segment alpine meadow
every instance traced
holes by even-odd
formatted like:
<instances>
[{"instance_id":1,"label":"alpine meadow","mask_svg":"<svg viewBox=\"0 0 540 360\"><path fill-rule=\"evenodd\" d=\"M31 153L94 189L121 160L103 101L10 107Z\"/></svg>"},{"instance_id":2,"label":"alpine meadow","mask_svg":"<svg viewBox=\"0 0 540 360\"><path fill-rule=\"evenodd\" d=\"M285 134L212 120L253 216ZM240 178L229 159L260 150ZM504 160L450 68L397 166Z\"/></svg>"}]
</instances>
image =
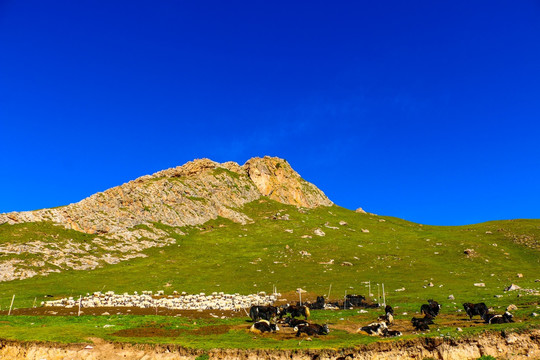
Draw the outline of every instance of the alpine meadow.
<instances>
[{"instance_id":1,"label":"alpine meadow","mask_svg":"<svg viewBox=\"0 0 540 360\"><path fill-rule=\"evenodd\" d=\"M28 351L93 359L106 352L102 346L120 347L130 358L150 353L157 358L231 358L252 356L282 358L295 354L296 358L335 358L349 354L358 358L428 358L446 352L441 359L478 358L484 354L519 358L538 353L540 240L540 220L524 219L489 222L464 226L429 226L359 210L353 211L332 203L316 186L301 178L284 159L267 157L249 159L244 166L231 162L221 164L205 159L143 177L64 207L25 212L0 214L1 281L0 288L2 355L22 358ZM281 331L253 335L247 308L206 308L181 310L160 306L83 306L81 298L112 294L147 294L149 299L171 299L190 294L234 296L258 294L275 296L274 306L313 304L319 295L335 306L322 310L311 310L310 322L329 324L329 334L298 338L282 324ZM384 304L393 306L394 327L402 336L387 338L357 332L383 314ZM508 308L515 322L492 324L465 315L462 303L485 303L492 313L503 314ZM411 317L420 316L420 306L432 298L441 304L440 313L428 331L416 331L411 324ZM363 295L366 307L347 306L347 295ZM64 306L52 305L54 301L64 299ZM52 348L43 347L43 343L56 343Z\"/></svg>"}]
</instances>

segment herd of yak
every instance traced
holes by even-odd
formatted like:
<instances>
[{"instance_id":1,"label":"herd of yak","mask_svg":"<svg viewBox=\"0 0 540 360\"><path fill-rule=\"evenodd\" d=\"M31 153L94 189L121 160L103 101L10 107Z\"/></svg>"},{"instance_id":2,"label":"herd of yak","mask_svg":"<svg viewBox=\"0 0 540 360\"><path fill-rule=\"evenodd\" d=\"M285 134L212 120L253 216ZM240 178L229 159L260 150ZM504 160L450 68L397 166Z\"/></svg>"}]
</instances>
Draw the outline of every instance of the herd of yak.
<instances>
[{"instance_id":1,"label":"herd of yak","mask_svg":"<svg viewBox=\"0 0 540 360\"><path fill-rule=\"evenodd\" d=\"M308 322L310 310L335 308L344 309L349 309L357 307L372 308L378 308L379 304L368 303L362 295L347 295L345 301L338 303L325 303L324 297L319 296L315 303L288 305L278 307L272 306L251 306L249 315L253 322L250 331L256 333L274 332L279 331L278 325L293 327L297 337L305 334L309 336L318 335L326 335L330 332L327 324L322 325ZM388 329L394 322L394 309L389 305L385 305L385 315L380 316L376 322L360 327L357 332L386 337L402 336L400 331ZM506 311L503 315L491 314L487 306L483 303L464 303L463 306L470 319L477 315L481 317L487 324L513 323L513 315ZM423 304L420 310L424 317L420 318L413 317L410 322L416 331L424 331L429 330L429 325L434 324L434 320L439 314L441 306L438 302L430 299L427 304ZM304 320L298 318L303 316Z\"/></svg>"}]
</instances>

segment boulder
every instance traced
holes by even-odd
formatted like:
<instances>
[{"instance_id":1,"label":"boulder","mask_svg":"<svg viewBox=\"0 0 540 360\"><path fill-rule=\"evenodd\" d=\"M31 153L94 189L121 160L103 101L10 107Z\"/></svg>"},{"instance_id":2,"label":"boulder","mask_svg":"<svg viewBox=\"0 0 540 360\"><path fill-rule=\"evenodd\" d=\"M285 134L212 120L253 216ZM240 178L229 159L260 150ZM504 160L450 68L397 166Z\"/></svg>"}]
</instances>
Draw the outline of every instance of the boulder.
<instances>
[{"instance_id":1,"label":"boulder","mask_svg":"<svg viewBox=\"0 0 540 360\"><path fill-rule=\"evenodd\" d=\"M326 235L325 232L318 228L314 230L314 234L318 236L321 236L322 237Z\"/></svg>"},{"instance_id":2,"label":"boulder","mask_svg":"<svg viewBox=\"0 0 540 360\"><path fill-rule=\"evenodd\" d=\"M521 289L522 288L517 285L513 284L511 284L511 285L505 288L504 291L513 291Z\"/></svg>"}]
</instances>

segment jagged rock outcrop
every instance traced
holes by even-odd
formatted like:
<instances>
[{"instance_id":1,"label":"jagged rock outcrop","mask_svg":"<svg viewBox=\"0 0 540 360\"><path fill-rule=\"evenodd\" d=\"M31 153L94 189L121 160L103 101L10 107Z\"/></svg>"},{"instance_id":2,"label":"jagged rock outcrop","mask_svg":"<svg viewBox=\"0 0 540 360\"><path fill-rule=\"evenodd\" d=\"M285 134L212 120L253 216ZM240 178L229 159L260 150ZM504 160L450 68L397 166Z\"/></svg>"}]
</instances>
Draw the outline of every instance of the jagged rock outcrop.
<instances>
[{"instance_id":1,"label":"jagged rock outcrop","mask_svg":"<svg viewBox=\"0 0 540 360\"><path fill-rule=\"evenodd\" d=\"M200 224L220 216L242 223L249 221L246 215L233 210L261 196L253 182L246 175L233 172L208 159L191 161L183 166L158 172L150 176L144 176L124 184L93 195L77 203L58 208L0 215L0 223L7 222L11 224L23 222L50 221L63 225L67 228L93 234L107 234L113 237L136 239L137 231L133 232L128 229L140 224L150 224L157 222L176 227Z\"/></svg>"},{"instance_id":2,"label":"jagged rock outcrop","mask_svg":"<svg viewBox=\"0 0 540 360\"><path fill-rule=\"evenodd\" d=\"M222 164L206 159L195 160L178 167L160 171L152 175L147 175L124 184L93 195L77 203L58 208L14 213L0 214L0 224L7 223L11 224L25 222L50 221L63 225L67 228L93 234L108 234L134 238L135 234L125 230L140 224L150 224L159 221L167 225L179 227L200 224L220 216L242 223L250 221L248 217L234 209L264 196L280 202L309 208L332 205L331 201L317 187L301 178L286 161L278 158L265 157L251 159L242 167L232 161Z\"/></svg>"},{"instance_id":3,"label":"jagged rock outcrop","mask_svg":"<svg viewBox=\"0 0 540 360\"><path fill-rule=\"evenodd\" d=\"M72 256L72 246L67 244L54 244L55 251L50 257L56 261L59 253L64 267L76 269L91 269L104 262L108 263L126 260L140 255L140 251L148 247L165 246L176 242L168 234L153 225L158 222L177 228L188 225L198 225L220 216L239 223L246 223L252 220L238 209L244 205L265 196L282 203L311 208L319 206L329 206L333 203L315 186L302 179L285 160L269 157L251 159L241 166L233 162L219 163L206 159L195 160L178 167L160 171L152 175L146 175L124 184L93 195L79 202L58 208L0 214L0 225L6 223L11 224L48 221L66 228L98 236L93 242L105 254L115 253L115 258L97 258L90 254L93 249L81 250L89 253L82 263L75 261L83 255ZM0 281L35 276L34 271L17 271L23 265L7 259L0 263L0 268L11 269L5 272ZM0 254L36 254L43 245L41 241L36 241L29 246L3 244L0 248ZM182 234L181 230L176 229L176 233ZM143 229L137 225L145 225Z\"/></svg>"},{"instance_id":4,"label":"jagged rock outcrop","mask_svg":"<svg viewBox=\"0 0 540 360\"><path fill-rule=\"evenodd\" d=\"M247 161L243 167L250 178L256 185L261 194L279 202L310 208L320 206L330 206L333 204L325 195L325 194L314 185L302 179L298 173L292 169L288 162L282 159L274 157L265 157L263 158L253 158Z\"/></svg>"}]
</instances>

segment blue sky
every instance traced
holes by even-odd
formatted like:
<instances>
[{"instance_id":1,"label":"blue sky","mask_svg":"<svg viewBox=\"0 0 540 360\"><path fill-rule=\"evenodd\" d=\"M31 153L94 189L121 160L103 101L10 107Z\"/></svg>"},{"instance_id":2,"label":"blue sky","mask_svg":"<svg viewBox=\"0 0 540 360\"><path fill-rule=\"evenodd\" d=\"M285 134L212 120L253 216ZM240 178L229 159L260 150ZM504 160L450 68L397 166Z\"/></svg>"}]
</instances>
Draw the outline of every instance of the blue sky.
<instances>
[{"instance_id":1,"label":"blue sky","mask_svg":"<svg viewBox=\"0 0 540 360\"><path fill-rule=\"evenodd\" d=\"M306 179L318 185L336 204L428 224L455 225L510 218L540 218L540 40L540 3L536 1L353 1L343 2L213 1L0 1L0 213L65 205L143 175L205 157L221 162L232 160L242 164L250 157L268 155L283 157Z\"/></svg>"}]
</instances>

